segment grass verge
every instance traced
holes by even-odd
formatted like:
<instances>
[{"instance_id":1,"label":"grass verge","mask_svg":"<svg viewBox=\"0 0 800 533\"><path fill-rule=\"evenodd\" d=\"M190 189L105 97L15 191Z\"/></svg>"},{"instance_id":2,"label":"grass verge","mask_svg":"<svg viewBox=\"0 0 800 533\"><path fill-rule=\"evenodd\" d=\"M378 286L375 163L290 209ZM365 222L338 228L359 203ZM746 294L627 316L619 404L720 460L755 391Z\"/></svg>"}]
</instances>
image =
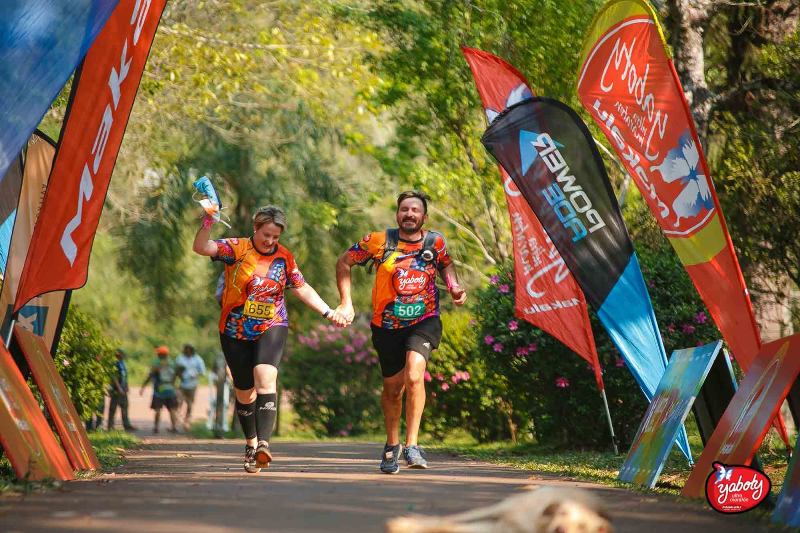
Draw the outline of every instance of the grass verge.
<instances>
[{"instance_id":1,"label":"grass verge","mask_svg":"<svg viewBox=\"0 0 800 533\"><path fill-rule=\"evenodd\" d=\"M140 442L137 437L129 433L114 430L116 431L101 431L89 433L89 439L92 445L104 471L120 466L124 461L124 452L129 449L136 447Z\"/></svg>"},{"instance_id":2,"label":"grass verge","mask_svg":"<svg viewBox=\"0 0 800 533\"><path fill-rule=\"evenodd\" d=\"M654 489L641 488L616 480L625 459L625 454L616 455L611 452L591 451L572 451L558 450L534 443L513 444L508 442L478 443L466 436L452 436L434 444L425 447L430 450L456 454L465 457L560 478L593 482L611 486L678 496L691 472L688 462L679 451L673 450L667 461ZM785 449L778 436L770 433L757 453L762 468L772 480L773 492L777 494L781 490L788 463ZM696 461L703 447L698 438L690 432L690 442Z\"/></svg>"},{"instance_id":3,"label":"grass verge","mask_svg":"<svg viewBox=\"0 0 800 533\"><path fill-rule=\"evenodd\" d=\"M101 431L88 433L89 439L100 462L103 472L121 465L124 461L124 451L134 447L140 442L137 437L121 431L115 431L105 432ZM21 480L17 478L7 457L3 456L0 460L0 493L22 493L27 494L60 487L63 483L53 480L37 481ZM78 472L75 477L82 478L91 477L98 474L94 472Z\"/></svg>"}]
</instances>

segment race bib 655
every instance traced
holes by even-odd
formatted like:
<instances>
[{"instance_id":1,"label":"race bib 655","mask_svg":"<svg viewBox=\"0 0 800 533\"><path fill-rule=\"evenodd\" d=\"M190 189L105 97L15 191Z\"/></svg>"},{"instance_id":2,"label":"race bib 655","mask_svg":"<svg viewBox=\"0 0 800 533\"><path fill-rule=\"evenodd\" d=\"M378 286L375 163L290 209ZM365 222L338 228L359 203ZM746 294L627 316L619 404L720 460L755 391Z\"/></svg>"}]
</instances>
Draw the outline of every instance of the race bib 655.
<instances>
[{"instance_id":1,"label":"race bib 655","mask_svg":"<svg viewBox=\"0 0 800 533\"><path fill-rule=\"evenodd\" d=\"M250 300L246 300L243 309L243 315L251 318L272 319L275 314L275 304L264 302L258 302Z\"/></svg>"}]
</instances>

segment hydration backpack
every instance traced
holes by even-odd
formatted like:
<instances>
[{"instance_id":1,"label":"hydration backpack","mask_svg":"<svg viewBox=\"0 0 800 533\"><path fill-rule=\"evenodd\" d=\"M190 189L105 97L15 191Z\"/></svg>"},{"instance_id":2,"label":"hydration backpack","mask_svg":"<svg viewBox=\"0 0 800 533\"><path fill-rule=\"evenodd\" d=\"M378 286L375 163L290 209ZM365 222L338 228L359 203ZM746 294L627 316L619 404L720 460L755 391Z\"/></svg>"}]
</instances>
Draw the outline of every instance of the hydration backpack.
<instances>
[{"instance_id":1,"label":"hydration backpack","mask_svg":"<svg viewBox=\"0 0 800 533\"><path fill-rule=\"evenodd\" d=\"M393 252L396 251L399 240L399 228L387 228L385 235L385 241L383 254L380 259L374 259L370 269L376 268L388 259ZM415 254L420 256L422 260L429 263L438 260L438 253L435 248L436 238L442 235L434 231L428 231L425 235L422 248Z\"/></svg>"}]
</instances>

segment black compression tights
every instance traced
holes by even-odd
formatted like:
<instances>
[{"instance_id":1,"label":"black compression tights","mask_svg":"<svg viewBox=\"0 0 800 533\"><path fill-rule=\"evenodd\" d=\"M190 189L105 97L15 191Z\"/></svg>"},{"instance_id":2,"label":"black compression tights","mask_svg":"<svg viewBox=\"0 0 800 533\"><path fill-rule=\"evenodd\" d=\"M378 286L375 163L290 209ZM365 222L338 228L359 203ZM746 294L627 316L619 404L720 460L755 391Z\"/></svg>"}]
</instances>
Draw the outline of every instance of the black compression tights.
<instances>
[{"instance_id":1,"label":"black compression tights","mask_svg":"<svg viewBox=\"0 0 800 533\"><path fill-rule=\"evenodd\" d=\"M253 370L257 364L267 364L278 368L281 360L288 334L288 328L284 326L270 327L259 339L253 341L234 339L224 334L220 334L221 346L228 366L232 375L235 387L240 390L249 390L255 387Z\"/></svg>"},{"instance_id":2,"label":"black compression tights","mask_svg":"<svg viewBox=\"0 0 800 533\"><path fill-rule=\"evenodd\" d=\"M265 441L269 442L274 428L277 415L277 393L269 393L267 394L258 394L255 404L256 414L256 430L259 441Z\"/></svg>"}]
</instances>

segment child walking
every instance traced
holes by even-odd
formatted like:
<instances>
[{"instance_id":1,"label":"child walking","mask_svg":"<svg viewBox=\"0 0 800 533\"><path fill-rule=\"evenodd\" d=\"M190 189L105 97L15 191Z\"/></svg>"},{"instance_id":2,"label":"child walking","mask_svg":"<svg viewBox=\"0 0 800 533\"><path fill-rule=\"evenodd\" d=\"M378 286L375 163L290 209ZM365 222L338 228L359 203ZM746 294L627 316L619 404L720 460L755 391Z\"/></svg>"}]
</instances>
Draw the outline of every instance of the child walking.
<instances>
[{"instance_id":1,"label":"child walking","mask_svg":"<svg viewBox=\"0 0 800 533\"><path fill-rule=\"evenodd\" d=\"M169 414L171 425L170 432L177 433L176 421L176 413L178 405L175 383L177 373L174 364L169 358L169 349L165 346L158 346L156 350L157 359L153 361L150 373L140 389L140 396L144 391L144 387L151 381L153 386L153 393L151 407L155 412L153 433L159 433L161 409L165 406Z\"/></svg>"}]
</instances>

